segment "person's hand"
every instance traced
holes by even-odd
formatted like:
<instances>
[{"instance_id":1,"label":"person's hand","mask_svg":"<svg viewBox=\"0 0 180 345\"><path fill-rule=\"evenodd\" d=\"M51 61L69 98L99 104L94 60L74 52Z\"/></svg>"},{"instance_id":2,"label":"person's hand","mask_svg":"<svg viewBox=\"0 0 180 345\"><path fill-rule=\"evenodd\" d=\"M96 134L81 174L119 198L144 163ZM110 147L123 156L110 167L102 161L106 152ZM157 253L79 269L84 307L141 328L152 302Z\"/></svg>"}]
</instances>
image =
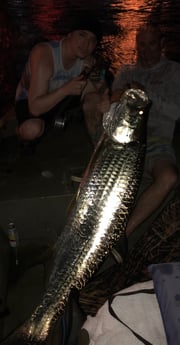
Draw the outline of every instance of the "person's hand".
<instances>
[{"instance_id":1,"label":"person's hand","mask_svg":"<svg viewBox=\"0 0 180 345\"><path fill-rule=\"evenodd\" d=\"M87 83L87 80L84 80L83 76L79 76L74 78L73 79L62 86L62 88L63 90L66 95L81 95Z\"/></svg>"},{"instance_id":2,"label":"person's hand","mask_svg":"<svg viewBox=\"0 0 180 345\"><path fill-rule=\"evenodd\" d=\"M94 65L95 67L96 61L96 60L94 56L92 55L91 55L87 57L83 60L83 67L84 65L83 70L88 70L88 71L92 69L93 67Z\"/></svg>"},{"instance_id":3,"label":"person's hand","mask_svg":"<svg viewBox=\"0 0 180 345\"><path fill-rule=\"evenodd\" d=\"M110 90L106 89L103 94L100 95L100 99L98 105L97 104L98 109L101 113L105 113L105 112L109 111L110 107L110 102L109 91Z\"/></svg>"}]
</instances>

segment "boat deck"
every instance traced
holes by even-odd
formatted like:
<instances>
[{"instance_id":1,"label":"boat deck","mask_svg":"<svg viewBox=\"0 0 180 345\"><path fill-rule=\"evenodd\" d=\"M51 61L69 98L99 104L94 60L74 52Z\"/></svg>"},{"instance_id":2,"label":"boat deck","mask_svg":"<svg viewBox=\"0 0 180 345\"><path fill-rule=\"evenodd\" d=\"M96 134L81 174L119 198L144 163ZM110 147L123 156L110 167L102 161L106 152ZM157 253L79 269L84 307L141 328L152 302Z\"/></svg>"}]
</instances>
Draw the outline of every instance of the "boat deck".
<instances>
[{"instance_id":1,"label":"boat deck","mask_svg":"<svg viewBox=\"0 0 180 345\"><path fill-rule=\"evenodd\" d=\"M7 232L9 221L15 222L19 237L19 267L13 271L8 296L8 307L11 313L3 319L3 336L7 334L21 323L32 311L34 307L39 300L45 285L46 263L48 256L48 249L52 246L65 223L68 209L79 185L76 181L71 180L71 175L81 176L88 162L93 150L92 146L82 121L73 121L64 129L55 129L48 133L38 145L34 154L22 154L15 132L16 121L13 117L8 123L6 129L1 130L0 157L0 228L5 232Z\"/></svg>"},{"instance_id":2,"label":"boat deck","mask_svg":"<svg viewBox=\"0 0 180 345\"><path fill-rule=\"evenodd\" d=\"M1 143L0 160L0 193L1 227L6 230L10 221L15 223L21 239L27 237L33 237L42 230L40 229L55 227L55 231L60 228L64 217L67 204L74 193L77 186L71 179L71 175L82 173L86 166L92 152L92 147L82 122L75 122L69 124L66 129L55 129L47 134L38 145L34 154L27 154L20 152L19 144L15 135L6 136Z\"/></svg>"},{"instance_id":3,"label":"boat deck","mask_svg":"<svg viewBox=\"0 0 180 345\"><path fill-rule=\"evenodd\" d=\"M1 130L0 157L0 228L6 232L10 221L15 223L20 239L20 268L14 268L14 273L11 273L18 279L12 279L9 290L8 297L8 306L10 313L3 319L3 337L15 328L32 313L34 306L38 303L44 289L46 281L48 250L43 255L43 250L48 249L54 243L66 220L68 208L75 193L78 187L78 183L72 181L70 176L82 174L91 156L93 149L82 121L72 121L64 130L59 130L55 129L47 134L39 144L34 154L28 155L20 153L19 145L15 133L16 121L13 117L8 123L6 129ZM179 164L180 160L179 143L179 126L177 126L174 143ZM134 241L138 238L143 230L142 229L134 235Z\"/></svg>"}]
</instances>

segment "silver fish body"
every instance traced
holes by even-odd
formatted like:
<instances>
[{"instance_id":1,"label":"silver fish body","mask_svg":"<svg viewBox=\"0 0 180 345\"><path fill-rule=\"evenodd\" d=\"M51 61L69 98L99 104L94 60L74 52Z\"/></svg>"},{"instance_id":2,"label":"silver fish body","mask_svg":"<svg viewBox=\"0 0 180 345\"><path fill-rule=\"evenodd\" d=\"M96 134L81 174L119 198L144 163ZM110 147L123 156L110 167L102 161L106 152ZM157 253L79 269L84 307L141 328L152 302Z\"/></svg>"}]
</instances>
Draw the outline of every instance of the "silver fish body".
<instances>
[{"instance_id":1,"label":"silver fish body","mask_svg":"<svg viewBox=\"0 0 180 345\"><path fill-rule=\"evenodd\" d=\"M146 114L146 110L149 103L147 95L141 90L130 89L125 92L119 103L112 104L109 112L104 115L104 124L105 132L102 137L87 168L81 183L77 200L66 225L56 243L54 265L50 277L47 289L39 305L28 321L8 338L8 344L29 345L43 344L47 339L53 324L56 319L63 311L71 291L74 287L78 289L82 288L95 271L100 263L109 252L118 239L124 234L128 219L136 197L143 169L145 149Z\"/></svg>"}]
</instances>

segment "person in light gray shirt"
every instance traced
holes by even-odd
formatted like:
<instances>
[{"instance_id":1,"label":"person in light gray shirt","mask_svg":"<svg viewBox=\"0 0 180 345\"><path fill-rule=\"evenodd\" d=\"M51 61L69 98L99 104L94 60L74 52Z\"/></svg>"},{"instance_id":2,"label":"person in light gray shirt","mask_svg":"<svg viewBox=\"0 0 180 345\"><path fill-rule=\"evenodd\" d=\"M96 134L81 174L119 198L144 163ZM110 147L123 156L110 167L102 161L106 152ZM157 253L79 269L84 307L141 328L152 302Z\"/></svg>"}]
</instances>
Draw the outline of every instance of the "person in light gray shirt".
<instances>
[{"instance_id":1,"label":"person in light gray shirt","mask_svg":"<svg viewBox=\"0 0 180 345\"><path fill-rule=\"evenodd\" d=\"M115 77L112 87L112 94L111 99L107 99L99 106L102 112L107 111L110 102L117 101L125 89L132 87L144 89L152 102L149 111L147 127L147 144L145 166L145 172L149 174L152 179L152 183L139 197L129 220L126 232L128 236L146 219L159 207L176 185L179 177L176 163L176 159L172 143L176 121L180 116L180 64L174 61L168 60L163 54L164 39L158 26L151 24L147 24L139 28L136 36L137 56L137 62L133 65L126 65L122 66Z\"/></svg>"}]
</instances>

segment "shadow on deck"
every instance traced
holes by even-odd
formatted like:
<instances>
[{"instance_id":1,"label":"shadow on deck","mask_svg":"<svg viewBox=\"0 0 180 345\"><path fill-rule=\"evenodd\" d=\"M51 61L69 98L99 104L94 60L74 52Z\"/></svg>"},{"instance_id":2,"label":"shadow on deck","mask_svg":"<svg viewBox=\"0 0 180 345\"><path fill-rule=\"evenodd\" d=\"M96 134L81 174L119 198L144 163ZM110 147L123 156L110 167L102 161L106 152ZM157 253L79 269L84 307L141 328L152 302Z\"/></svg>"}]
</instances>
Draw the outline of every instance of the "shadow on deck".
<instances>
[{"instance_id":1,"label":"shadow on deck","mask_svg":"<svg viewBox=\"0 0 180 345\"><path fill-rule=\"evenodd\" d=\"M73 197L76 192L79 184L71 180L71 175L77 175L82 174L89 160L93 149L83 123L78 121L72 121L64 130L59 130L55 129L47 134L38 145L34 154L28 155L22 154L15 133L16 120L12 118L7 125L7 128L1 130L0 154L0 229L7 233L8 223L12 220L15 224L19 235L20 243L20 267L13 272L8 295L8 306L10 313L4 318L3 327L3 337L20 324L26 317L30 315L44 290L45 284L45 278L47 270L46 263L48 256L48 249L52 246L65 223L68 210Z\"/></svg>"}]
</instances>

